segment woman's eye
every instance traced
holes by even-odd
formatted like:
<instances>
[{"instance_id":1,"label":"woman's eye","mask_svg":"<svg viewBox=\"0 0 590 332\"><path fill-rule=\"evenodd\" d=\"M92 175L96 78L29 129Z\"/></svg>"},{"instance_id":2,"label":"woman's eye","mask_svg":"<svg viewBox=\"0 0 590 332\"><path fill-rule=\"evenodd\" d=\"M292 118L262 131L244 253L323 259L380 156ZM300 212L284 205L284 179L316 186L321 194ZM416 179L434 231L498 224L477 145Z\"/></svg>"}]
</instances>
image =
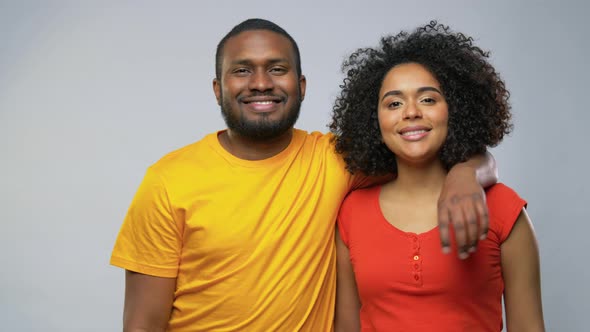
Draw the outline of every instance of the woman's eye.
<instances>
[{"instance_id":1,"label":"woman's eye","mask_svg":"<svg viewBox=\"0 0 590 332\"><path fill-rule=\"evenodd\" d=\"M426 103L434 103L435 101L435 99L428 97L421 100L423 101L421 102Z\"/></svg>"},{"instance_id":2,"label":"woman's eye","mask_svg":"<svg viewBox=\"0 0 590 332\"><path fill-rule=\"evenodd\" d=\"M390 108L396 108L400 106L401 106L401 102L397 101L395 101L391 102L388 106Z\"/></svg>"}]
</instances>

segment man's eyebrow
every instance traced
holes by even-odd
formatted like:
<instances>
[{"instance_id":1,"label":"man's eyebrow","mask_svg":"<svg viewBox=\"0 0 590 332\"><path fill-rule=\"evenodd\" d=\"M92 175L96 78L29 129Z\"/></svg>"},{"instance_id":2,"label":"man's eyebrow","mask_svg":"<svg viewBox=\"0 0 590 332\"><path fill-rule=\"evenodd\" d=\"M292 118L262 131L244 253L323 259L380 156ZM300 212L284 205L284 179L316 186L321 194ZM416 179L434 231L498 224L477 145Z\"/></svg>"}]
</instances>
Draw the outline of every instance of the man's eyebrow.
<instances>
[{"instance_id":1,"label":"man's eyebrow","mask_svg":"<svg viewBox=\"0 0 590 332\"><path fill-rule=\"evenodd\" d=\"M281 63L289 63L289 60L286 58L272 58L274 59L270 59L268 62L272 64Z\"/></svg>"},{"instance_id":2,"label":"man's eyebrow","mask_svg":"<svg viewBox=\"0 0 590 332\"><path fill-rule=\"evenodd\" d=\"M231 62L232 65L251 65L255 62L250 59L238 59ZM285 63L289 63L289 60L286 58L272 58L265 61L269 64Z\"/></svg>"},{"instance_id":3,"label":"man's eyebrow","mask_svg":"<svg viewBox=\"0 0 590 332\"><path fill-rule=\"evenodd\" d=\"M436 92L442 96L443 95L441 91L434 87L428 86L426 87L421 87L417 89L418 94L419 93L427 91L432 91ZM396 96L403 95L403 93L399 90L393 90L386 92L383 96L381 100L382 101L388 96Z\"/></svg>"}]
</instances>

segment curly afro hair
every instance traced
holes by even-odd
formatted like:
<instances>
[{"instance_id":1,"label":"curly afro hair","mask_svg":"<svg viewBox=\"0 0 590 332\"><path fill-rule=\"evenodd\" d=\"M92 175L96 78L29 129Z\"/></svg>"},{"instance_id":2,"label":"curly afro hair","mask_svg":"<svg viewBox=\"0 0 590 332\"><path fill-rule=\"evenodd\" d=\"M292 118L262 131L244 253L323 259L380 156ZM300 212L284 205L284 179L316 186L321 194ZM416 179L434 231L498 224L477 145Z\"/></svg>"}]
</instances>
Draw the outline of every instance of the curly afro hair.
<instances>
[{"instance_id":1,"label":"curly afro hair","mask_svg":"<svg viewBox=\"0 0 590 332\"><path fill-rule=\"evenodd\" d=\"M329 128L335 135L335 150L344 157L348 171L354 173L359 171L369 175L383 175L397 172L395 156L382 141L377 114L379 93L383 79L394 66L406 63L417 63L427 68L440 83L449 110L448 135L438 156L447 170L457 163L465 161L474 155L484 153L486 148L497 145L512 129L508 90L499 75L488 61L489 54L473 44L473 38L454 32L447 26L433 21L411 33L405 32L381 38L379 48L364 48L356 50L342 65L342 70L346 75L341 86L341 91L334 104L332 118Z\"/></svg>"}]
</instances>

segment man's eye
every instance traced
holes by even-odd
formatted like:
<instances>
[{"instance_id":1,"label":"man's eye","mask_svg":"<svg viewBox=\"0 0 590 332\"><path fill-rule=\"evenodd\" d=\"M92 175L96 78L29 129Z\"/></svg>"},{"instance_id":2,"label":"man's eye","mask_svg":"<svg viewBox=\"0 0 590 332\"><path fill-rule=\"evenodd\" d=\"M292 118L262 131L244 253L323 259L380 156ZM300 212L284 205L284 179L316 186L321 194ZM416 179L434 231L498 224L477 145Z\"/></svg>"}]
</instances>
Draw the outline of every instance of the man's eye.
<instances>
[{"instance_id":1,"label":"man's eye","mask_svg":"<svg viewBox=\"0 0 590 332\"><path fill-rule=\"evenodd\" d=\"M239 69L235 69L233 72L237 74L244 74L250 72L245 68L237 68Z\"/></svg>"},{"instance_id":2,"label":"man's eye","mask_svg":"<svg viewBox=\"0 0 590 332\"><path fill-rule=\"evenodd\" d=\"M270 71L274 73L285 73L286 71L286 69L281 67L272 67Z\"/></svg>"}]
</instances>

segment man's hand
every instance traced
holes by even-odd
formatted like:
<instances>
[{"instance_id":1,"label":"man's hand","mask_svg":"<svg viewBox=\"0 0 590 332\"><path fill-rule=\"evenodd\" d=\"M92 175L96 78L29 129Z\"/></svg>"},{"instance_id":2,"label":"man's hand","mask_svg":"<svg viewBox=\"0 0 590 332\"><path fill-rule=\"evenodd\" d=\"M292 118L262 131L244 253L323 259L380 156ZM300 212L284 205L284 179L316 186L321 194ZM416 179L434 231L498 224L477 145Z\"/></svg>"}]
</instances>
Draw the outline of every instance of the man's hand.
<instances>
[{"instance_id":1,"label":"man's hand","mask_svg":"<svg viewBox=\"0 0 590 332\"><path fill-rule=\"evenodd\" d=\"M487 235L489 224L488 212L485 193L482 187L487 187L497 182L497 171L494 158L490 153L475 157L466 162L455 165L448 174L438 202L438 218L442 248L444 253L451 253L451 242L450 229L452 225L459 258L464 259L468 257L470 252L475 252L478 239L484 239Z\"/></svg>"}]
</instances>

